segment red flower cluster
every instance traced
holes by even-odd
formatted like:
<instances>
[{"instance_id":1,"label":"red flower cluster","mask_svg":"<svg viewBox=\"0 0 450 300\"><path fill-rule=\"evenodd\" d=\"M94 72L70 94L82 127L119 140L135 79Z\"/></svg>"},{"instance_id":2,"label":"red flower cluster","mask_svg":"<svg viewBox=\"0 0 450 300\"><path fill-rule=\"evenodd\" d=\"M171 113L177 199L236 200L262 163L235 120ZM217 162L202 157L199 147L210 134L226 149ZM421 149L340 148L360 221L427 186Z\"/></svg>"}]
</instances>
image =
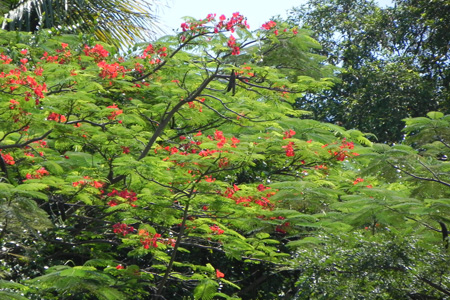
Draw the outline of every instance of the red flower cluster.
<instances>
[{"instance_id":1,"label":"red flower cluster","mask_svg":"<svg viewBox=\"0 0 450 300\"><path fill-rule=\"evenodd\" d=\"M232 188L230 187L227 188L223 195L224 196L228 198L233 198L234 193L240 190L240 188L236 185L234 184Z\"/></svg>"},{"instance_id":2,"label":"red flower cluster","mask_svg":"<svg viewBox=\"0 0 450 300\"><path fill-rule=\"evenodd\" d=\"M284 139L292 138L292 137L297 133L291 129L289 131L285 131L284 134L283 140Z\"/></svg>"},{"instance_id":3,"label":"red flower cluster","mask_svg":"<svg viewBox=\"0 0 450 300\"><path fill-rule=\"evenodd\" d=\"M233 188L227 188L225 192L222 194L223 196L234 200L236 204L244 203L244 206L249 206L250 203L254 203L266 209L271 209L275 206L269 201L271 200L267 199L276 194L273 192L268 193L264 196L259 197L249 196L234 196L235 192L239 191L240 189L235 185L234 184ZM264 185L260 184L257 188L257 190L261 192L265 190L270 189L270 187L265 187Z\"/></svg>"},{"instance_id":4,"label":"red flower cluster","mask_svg":"<svg viewBox=\"0 0 450 300\"><path fill-rule=\"evenodd\" d=\"M99 188L103 187L104 183L103 183L99 181L91 180L92 179L88 176L84 176L84 179L86 179L86 180L82 180L75 182L72 183L73 186L76 187L79 185L83 186L87 184L95 188Z\"/></svg>"},{"instance_id":5,"label":"red flower cluster","mask_svg":"<svg viewBox=\"0 0 450 300\"><path fill-rule=\"evenodd\" d=\"M228 158L226 156L225 158L221 158L218 163L219 168L224 168L228 166L229 162Z\"/></svg>"},{"instance_id":6,"label":"red flower cluster","mask_svg":"<svg viewBox=\"0 0 450 300\"><path fill-rule=\"evenodd\" d=\"M356 178L354 182L353 181L353 185L356 185L361 182L364 182L364 179L362 178L358 178L360 177ZM373 186L369 184L370 185L366 185L367 188L373 188Z\"/></svg>"},{"instance_id":7,"label":"red flower cluster","mask_svg":"<svg viewBox=\"0 0 450 300\"><path fill-rule=\"evenodd\" d=\"M210 229L211 229L213 234L215 234L220 235L224 233L224 230L220 229L220 227L216 225L212 225L211 227L210 225Z\"/></svg>"},{"instance_id":8,"label":"red flower cluster","mask_svg":"<svg viewBox=\"0 0 450 300\"><path fill-rule=\"evenodd\" d=\"M288 222L284 222L283 224L279 225L276 226L275 231L282 234L286 234L288 229L289 229L290 225L290 223Z\"/></svg>"},{"instance_id":9,"label":"red flower cluster","mask_svg":"<svg viewBox=\"0 0 450 300\"><path fill-rule=\"evenodd\" d=\"M111 108L115 110L113 111L111 111L109 116L107 118L110 120L115 120L115 118L119 115L123 113L123 110L119 109L117 105L115 103L112 105L107 107L107 108Z\"/></svg>"},{"instance_id":10,"label":"red flower cluster","mask_svg":"<svg viewBox=\"0 0 450 300\"><path fill-rule=\"evenodd\" d=\"M105 49L104 49L102 45L97 44L93 47L90 47L86 45L85 46L83 51L87 57L88 56L89 56L94 58L96 62L100 62L103 58L106 58L109 54L109 52Z\"/></svg>"},{"instance_id":11,"label":"red flower cluster","mask_svg":"<svg viewBox=\"0 0 450 300\"><path fill-rule=\"evenodd\" d=\"M53 56L49 56L48 53L49 52L44 52L43 57L41 57L41 60L45 60L47 62L57 62L59 58L58 55Z\"/></svg>"},{"instance_id":12,"label":"red flower cluster","mask_svg":"<svg viewBox=\"0 0 450 300\"><path fill-rule=\"evenodd\" d=\"M272 189L271 188L263 185L264 184L259 184L257 188L258 191L264 191L268 189Z\"/></svg>"},{"instance_id":13,"label":"red flower cluster","mask_svg":"<svg viewBox=\"0 0 450 300\"><path fill-rule=\"evenodd\" d=\"M193 109L198 108L198 111L201 112L202 112L202 106L199 102L197 105L194 101L192 101L188 102L188 104L189 108ZM203 97L203 101L200 102L204 102L204 98Z\"/></svg>"},{"instance_id":14,"label":"red flower cluster","mask_svg":"<svg viewBox=\"0 0 450 300\"><path fill-rule=\"evenodd\" d=\"M225 138L222 131L218 131L217 128L214 135L214 140L218 141L217 146L219 149L223 147L227 141L227 138ZM240 140L234 137L232 137L231 140L232 142L231 147L236 148L238 143L240 143Z\"/></svg>"},{"instance_id":15,"label":"red flower cluster","mask_svg":"<svg viewBox=\"0 0 450 300\"><path fill-rule=\"evenodd\" d=\"M0 153L3 160L6 164L13 165L15 164L15 160L14 159L10 154L6 154Z\"/></svg>"},{"instance_id":16,"label":"red flower cluster","mask_svg":"<svg viewBox=\"0 0 450 300\"><path fill-rule=\"evenodd\" d=\"M130 233L134 232L135 228L126 224L122 223L117 223L113 225L113 232L119 234L123 234L121 235L125 236Z\"/></svg>"},{"instance_id":17,"label":"red flower cluster","mask_svg":"<svg viewBox=\"0 0 450 300\"><path fill-rule=\"evenodd\" d=\"M54 112L52 112L52 114L51 112L47 118L47 120L51 120L62 123L66 122L67 120L65 116Z\"/></svg>"},{"instance_id":18,"label":"red flower cluster","mask_svg":"<svg viewBox=\"0 0 450 300\"><path fill-rule=\"evenodd\" d=\"M238 12L233 13L231 18L227 19L225 15L221 15L219 18L219 22L214 26L214 32L217 33L221 30L232 31L230 32L234 33L236 27L241 28L245 28L249 29L251 27L247 23L246 18ZM189 30L201 32L203 28L204 30L204 25L210 22L214 22L215 20L216 14L208 14L205 20L202 20L182 23L181 26L183 33Z\"/></svg>"},{"instance_id":19,"label":"red flower cluster","mask_svg":"<svg viewBox=\"0 0 450 300\"><path fill-rule=\"evenodd\" d=\"M36 173L34 174L27 173L26 175L26 179L39 179L43 177L44 176L49 175L49 172L43 167L42 167L34 172Z\"/></svg>"},{"instance_id":20,"label":"red flower cluster","mask_svg":"<svg viewBox=\"0 0 450 300\"><path fill-rule=\"evenodd\" d=\"M261 26L263 29L270 30L272 28L276 27L277 23L271 20L265 23Z\"/></svg>"},{"instance_id":21,"label":"red flower cluster","mask_svg":"<svg viewBox=\"0 0 450 300\"><path fill-rule=\"evenodd\" d=\"M140 58L146 58L150 59L150 64L158 64L160 63L162 58L167 56L167 47L155 47L151 44L149 44L146 48L143 53L143 56Z\"/></svg>"},{"instance_id":22,"label":"red flower cluster","mask_svg":"<svg viewBox=\"0 0 450 300\"><path fill-rule=\"evenodd\" d=\"M161 242L158 240L161 236L159 233L151 234L147 231L148 230L142 229L140 231L139 229L138 235L142 237L141 238L140 241L144 248L145 249L149 249L150 245L154 248L156 248L158 247L157 242Z\"/></svg>"},{"instance_id":23,"label":"red flower cluster","mask_svg":"<svg viewBox=\"0 0 450 300\"><path fill-rule=\"evenodd\" d=\"M293 147L296 144L293 142L289 142L288 145L284 146L281 147L285 149L286 149L286 155L287 157L291 157L295 155Z\"/></svg>"},{"instance_id":24,"label":"red flower cluster","mask_svg":"<svg viewBox=\"0 0 450 300\"><path fill-rule=\"evenodd\" d=\"M240 49L237 45L236 47L236 40L234 36L232 35L231 34L227 43L227 45L232 51L231 55L239 55L240 53Z\"/></svg>"},{"instance_id":25,"label":"red flower cluster","mask_svg":"<svg viewBox=\"0 0 450 300\"><path fill-rule=\"evenodd\" d=\"M114 189L109 193L106 195L109 197L113 197L118 196L126 200L131 206L135 207L136 205L132 203L135 202L137 199L137 197L135 192L129 191L126 189L120 192L119 192L115 189ZM121 201L116 198L114 198L108 202L108 205L112 207L115 206L117 206Z\"/></svg>"},{"instance_id":26,"label":"red flower cluster","mask_svg":"<svg viewBox=\"0 0 450 300\"><path fill-rule=\"evenodd\" d=\"M118 74L121 73L123 79L127 70L122 66L117 63L109 64L102 60L96 65L101 68L101 70L99 76L104 79L106 78L108 79L112 79L117 78Z\"/></svg>"},{"instance_id":27,"label":"red flower cluster","mask_svg":"<svg viewBox=\"0 0 450 300\"><path fill-rule=\"evenodd\" d=\"M205 181L208 182L215 182L216 180L216 178L211 177L213 176L207 176L206 174L205 179Z\"/></svg>"},{"instance_id":28,"label":"red flower cluster","mask_svg":"<svg viewBox=\"0 0 450 300\"><path fill-rule=\"evenodd\" d=\"M2 63L3 64L10 64L12 61L12 59L2 53L0 55L0 60Z\"/></svg>"},{"instance_id":29,"label":"red flower cluster","mask_svg":"<svg viewBox=\"0 0 450 300\"><path fill-rule=\"evenodd\" d=\"M43 92L47 92L47 88L45 83L41 85L36 82L35 78L28 76L27 75L26 81L27 85L34 91L35 95L39 98L44 98ZM36 105L40 104L39 103L38 99L37 101L36 99Z\"/></svg>"},{"instance_id":30,"label":"red flower cluster","mask_svg":"<svg viewBox=\"0 0 450 300\"><path fill-rule=\"evenodd\" d=\"M233 13L231 18L226 21L226 17L223 15L219 16L220 21L216 24L215 31L216 33L219 30L225 29L234 33L236 27L249 29L250 27L247 23L246 18L238 12L234 12L236 13Z\"/></svg>"},{"instance_id":31,"label":"red flower cluster","mask_svg":"<svg viewBox=\"0 0 450 300\"><path fill-rule=\"evenodd\" d=\"M225 276L225 274L221 272L219 271L221 270L216 269L216 277L219 278L224 278Z\"/></svg>"},{"instance_id":32,"label":"red flower cluster","mask_svg":"<svg viewBox=\"0 0 450 300\"><path fill-rule=\"evenodd\" d=\"M41 84L37 83L35 78L28 75L26 77L22 76L22 71L27 71L26 69L22 70L16 69L12 69L8 73L0 72L0 78L7 78L6 85L1 87L5 87L9 85L10 93L22 86L32 89L36 96L36 105L40 104L39 103L39 99L45 98L43 92L47 92L47 87L45 83ZM25 100L29 102L32 93L26 92L25 95L26 95Z\"/></svg>"},{"instance_id":33,"label":"red flower cluster","mask_svg":"<svg viewBox=\"0 0 450 300\"><path fill-rule=\"evenodd\" d=\"M364 182L364 179L362 178L356 178L354 182L353 181L353 185L355 185L361 182Z\"/></svg>"},{"instance_id":34,"label":"red flower cluster","mask_svg":"<svg viewBox=\"0 0 450 300\"><path fill-rule=\"evenodd\" d=\"M219 16L219 21L214 26L214 33L218 33L221 31L229 31L234 34L236 28L249 28L245 17L237 12L233 13L232 17L228 19L223 15ZM181 24L182 31L185 32L189 30L195 33L207 33L207 29L204 27L207 23L215 21L216 14L208 14L205 20L194 21L190 22L186 22ZM240 48L236 44L236 39L231 35L228 41L228 47L232 49L232 55L236 55L240 54ZM181 35L181 41L185 42L186 38L186 34Z\"/></svg>"},{"instance_id":35,"label":"red flower cluster","mask_svg":"<svg viewBox=\"0 0 450 300\"><path fill-rule=\"evenodd\" d=\"M349 150L350 150L354 149L354 145L353 142L347 142L345 138L342 141L338 151L335 151L332 153L338 161L343 161L348 157L353 156L357 156L360 154L356 153L349 153L348 149Z\"/></svg>"},{"instance_id":36,"label":"red flower cluster","mask_svg":"<svg viewBox=\"0 0 450 300\"><path fill-rule=\"evenodd\" d=\"M255 73L250 71L252 68L250 66L243 66L242 69L244 70L240 70L237 72L241 75L245 74L246 72L246 76L253 77L255 76ZM247 82L249 81L248 79L244 78L243 80ZM238 119L240 118L238 115ZM243 64L245 65L245 63Z\"/></svg>"},{"instance_id":37,"label":"red flower cluster","mask_svg":"<svg viewBox=\"0 0 450 300\"><path fill-rule=\"evenodd\" d=\"M122 153L127 154L131 153L130 152L130 148L125 146L121 146L122 150Z\"/></svg>"}]
</instances>

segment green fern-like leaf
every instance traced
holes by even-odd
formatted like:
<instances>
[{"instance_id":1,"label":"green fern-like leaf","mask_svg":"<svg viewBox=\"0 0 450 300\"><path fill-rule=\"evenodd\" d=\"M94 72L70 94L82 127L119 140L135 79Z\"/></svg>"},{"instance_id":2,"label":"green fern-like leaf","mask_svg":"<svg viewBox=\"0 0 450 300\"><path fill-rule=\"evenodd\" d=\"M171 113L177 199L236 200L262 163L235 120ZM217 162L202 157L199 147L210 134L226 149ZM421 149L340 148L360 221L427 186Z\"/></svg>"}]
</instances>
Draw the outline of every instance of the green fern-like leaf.
<instances>
[{"instance_id":1,"label":"green fern-like leaf","mask_svg":"<svg viewBox=\"0 0 450 300\"><path fill-rule=\"evenodd\" d=\"M216 281L210 279L206 279L202 281L201 281L194 291L194 299L205 300L212 300L214 296L215 292L217 292L218 284Z\"/></svg>"}]
</instances>

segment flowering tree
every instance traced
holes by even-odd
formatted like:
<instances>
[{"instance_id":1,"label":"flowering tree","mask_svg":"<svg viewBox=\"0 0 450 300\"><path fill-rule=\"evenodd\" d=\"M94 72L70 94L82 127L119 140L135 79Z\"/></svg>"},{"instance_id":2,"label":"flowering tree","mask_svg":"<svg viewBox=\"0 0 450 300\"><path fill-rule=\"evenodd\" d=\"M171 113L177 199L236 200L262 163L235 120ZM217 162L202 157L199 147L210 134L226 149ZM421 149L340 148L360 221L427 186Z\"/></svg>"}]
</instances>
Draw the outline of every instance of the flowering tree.
<instances>
[{"instance_id":1,"label":"flowering tree","mask_svg":"<svg viewBox=\"0 0 450 300\"><path fill-rule=\"evenodd\" d=\"M301 118L306 112L293 109L296 97L305 92L330 87L330 79L310 77L285 62L280 66L270 59L286 45L302 45L303 59L318 71L322 68L316 56L309 57L308 48L318 46L304 31L271 21L252 34L244 17L236 12L230 17L211 15L202 20L186 19L177 35L163 38L155 43L137 46L136 51L124 58L114 54L108 45L66 36L27 35L22 33L0 32L0 97L1 209L2 277L13 281L1 281L1 294L16 299L40 298L51 299L168 299L190 297L196 299L277 297L282 294L297 295L295 284L299 277L297 247L324 242L323 233L336 234L352 228L377 230L378 221L370 218L358 223L343 219L347 212L341 198L373 193L376 180L361 177L355 159L370 151L360 145L371 144L360 132Z\"/></svg>"}]
</instances>

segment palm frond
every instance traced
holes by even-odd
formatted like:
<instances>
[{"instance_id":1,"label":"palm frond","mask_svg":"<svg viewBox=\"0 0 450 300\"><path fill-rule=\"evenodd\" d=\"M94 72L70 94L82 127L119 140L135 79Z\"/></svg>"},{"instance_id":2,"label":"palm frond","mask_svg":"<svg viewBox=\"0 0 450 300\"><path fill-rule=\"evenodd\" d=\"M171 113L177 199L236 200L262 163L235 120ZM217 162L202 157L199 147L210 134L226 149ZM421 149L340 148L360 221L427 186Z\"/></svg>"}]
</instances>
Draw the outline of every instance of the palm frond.
<instances>
[{"instance_id":1,"label":"palm frond","mask_svg":"<svg viewBox=\"0 0 450 300\"><path fill-rule=\"evenodd\" d=\"M158 0L131 0L127 1L119 0L21 0L16 5L11 4L10 9L5 15L1 29L29 31L33 32L41 28L49 28L59 26L71 26L76 32L85 32L94 33L99 40L106 42L112 43L117 46L121 46L134 43L140 41L152 39L161 29L161 25L157 16L158 9L166 5ZM0 7L5 12L5 8Z\"/></svg>"}]
</instances>

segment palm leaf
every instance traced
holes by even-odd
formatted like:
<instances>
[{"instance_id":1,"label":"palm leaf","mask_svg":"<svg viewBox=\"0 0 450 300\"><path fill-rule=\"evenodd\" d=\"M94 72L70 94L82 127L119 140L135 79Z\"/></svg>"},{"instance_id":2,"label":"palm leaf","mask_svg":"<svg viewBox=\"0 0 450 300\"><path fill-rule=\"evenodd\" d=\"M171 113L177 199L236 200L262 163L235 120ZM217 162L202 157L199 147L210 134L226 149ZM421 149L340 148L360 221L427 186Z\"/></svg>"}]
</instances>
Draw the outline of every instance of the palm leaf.
<instances>
[{"instance_id":1,"label":"palm leaf","mask_svg":"<svg viewBox=\"0 0 450 300\"><path fill-rule=\"evenodd\" d=\"M75 31L93 33L99 40L113 44L117 46L124 46L139 41L152 39L159 30L161 26L156 15L158 8L164 5L157 0L131 0L127 1L117 0L22 0L14 5L10 4L10 10L5 15L5 19L3 20L2 29L29 31L35 31L41 28L49 28L59 26L70 26ZM0 8L3 12L5 9L5 3Z\"/></svg>"}]
</instances>

